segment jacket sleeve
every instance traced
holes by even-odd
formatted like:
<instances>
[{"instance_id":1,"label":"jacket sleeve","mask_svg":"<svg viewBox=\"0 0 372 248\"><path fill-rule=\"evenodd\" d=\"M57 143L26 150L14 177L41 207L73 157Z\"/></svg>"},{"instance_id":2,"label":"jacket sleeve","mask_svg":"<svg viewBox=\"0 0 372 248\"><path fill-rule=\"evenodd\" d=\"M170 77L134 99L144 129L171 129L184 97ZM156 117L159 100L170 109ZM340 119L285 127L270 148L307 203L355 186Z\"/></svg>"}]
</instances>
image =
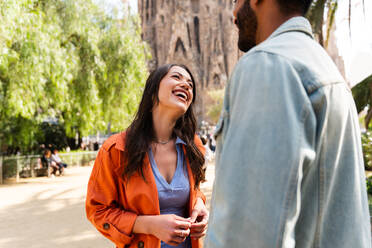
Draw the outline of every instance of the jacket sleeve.
<instances>
[{"instance_id":1,"label":"jacket sleeve","mask_svg":"<svg viewBox=\"0 0 372 248\"><path fill-rule=\"evenodd\" d=\"M111 159L110 152L102 148L101 149L98 154L89 180L86 201L86 211L87 217L97 229L100 232L106 237L115 243L117 246L122 247L126 244L129 244L133 238L132 231L137 215L135 213L127 211L118 205L118 191L117 193L118 178L113 168L113 163Z\"/></svg>"}]
</instances>

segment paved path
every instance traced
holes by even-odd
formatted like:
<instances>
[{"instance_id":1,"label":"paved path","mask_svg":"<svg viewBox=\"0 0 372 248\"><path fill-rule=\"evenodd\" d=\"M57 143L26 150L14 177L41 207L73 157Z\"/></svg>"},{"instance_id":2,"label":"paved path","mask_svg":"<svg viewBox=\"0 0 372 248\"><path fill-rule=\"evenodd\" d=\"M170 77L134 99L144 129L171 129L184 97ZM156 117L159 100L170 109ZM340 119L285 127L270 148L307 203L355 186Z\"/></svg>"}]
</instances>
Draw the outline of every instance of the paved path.
<instances>
[{"instance_id":1,"label":"paved path","mask_svg":"<svg viewBox=\"0 0 372 248\"><path fill-rule=\"evenodd\" d=\"M113 243L103 237L90 223L86 218L84 206L87 183L92 167L76 167L66 169L65 176L53 178L44 178L22 179L21 183L15 184L0 185L0 248L93 248L114 247ZM202 185L202 189L205 193L209 202L211 195L211 190L214 178L214 165L209 165L207 171L207 182Z\"/></svg>"}]
</instances>

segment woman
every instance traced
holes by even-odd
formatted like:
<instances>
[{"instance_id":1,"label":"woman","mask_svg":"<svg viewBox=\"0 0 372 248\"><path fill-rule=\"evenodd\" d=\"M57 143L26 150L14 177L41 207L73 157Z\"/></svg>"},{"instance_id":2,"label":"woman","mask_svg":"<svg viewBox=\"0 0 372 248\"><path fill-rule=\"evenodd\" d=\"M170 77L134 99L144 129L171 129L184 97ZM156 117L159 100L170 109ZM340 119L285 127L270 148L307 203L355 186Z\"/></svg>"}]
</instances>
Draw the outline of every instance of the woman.
<instances>
[{"instance_id":1,"label":"woman","mask_svg":"<svg viewBox=\"0 0 372 248\"><path fill-rule=\"evenodd\" d=\"M205 235L208 217L208 212L205 206L205 198L199 189L199 184L205 179L204 160L204 149L199 138L195 135L196 125L193 109L196 93L195 82L190 72L186 66L172 64L163 66L152 72L147 80L144 92L135 119L125 132L111 136L103 145L98 154L89 182L86 203L87 217L100 232L115 243L117 247L175 247L193 248L202 247L199 238Z\"/></svg>"},{"instance_id":2,"label":"woman","mask_svg":"<svg viewBox=\"0 0 372 248\"><path fill-rule=\"evenodd\" d=\"M51 159L51 152L49 149L45 149L47 150L44 150L43 155L41 159L42 165L48 169L46 170L50 170L52 171L48 172L48 176L50 172L50 174L52 177L56 176L56 173L58 169L61 176L62 171L61 171L59 166Z\"/></svg>"}]
</instances>

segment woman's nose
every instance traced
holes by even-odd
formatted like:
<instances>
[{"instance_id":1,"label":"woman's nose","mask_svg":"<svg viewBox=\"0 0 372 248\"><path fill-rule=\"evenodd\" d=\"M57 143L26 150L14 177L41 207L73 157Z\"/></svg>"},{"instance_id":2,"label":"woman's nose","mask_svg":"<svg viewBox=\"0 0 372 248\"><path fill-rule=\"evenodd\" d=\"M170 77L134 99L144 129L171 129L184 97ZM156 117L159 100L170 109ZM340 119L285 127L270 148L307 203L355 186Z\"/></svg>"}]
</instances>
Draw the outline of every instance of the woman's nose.
<instances>
[{"instance_id":1,"label":"woman's nose","mask_svg":"<svg viewBox=\"0 0 372 248\"><path fill-rule=\"evenodd\" d=\"M190 90L190 86L188 82L186 81L182 81L181 87L184 89L188 90L189 88Z\"/></svg>"}]
</instances>

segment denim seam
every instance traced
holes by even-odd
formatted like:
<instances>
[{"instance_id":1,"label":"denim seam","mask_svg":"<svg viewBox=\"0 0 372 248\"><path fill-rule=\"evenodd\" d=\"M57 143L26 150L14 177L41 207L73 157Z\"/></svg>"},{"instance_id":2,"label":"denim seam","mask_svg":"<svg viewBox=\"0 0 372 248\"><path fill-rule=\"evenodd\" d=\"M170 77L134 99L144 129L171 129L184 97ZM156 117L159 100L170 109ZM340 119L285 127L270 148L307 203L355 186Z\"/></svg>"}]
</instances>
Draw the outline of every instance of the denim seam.
<instances>
[{"instance_id":1,"label":"denim seam","mask_svg":"<svg viewBox=\"0 0 372 248\"><path fill-rule=\"evenodd\" d=\"M313 247L316 248L320 248L321 225L321 221L323 217L323 207L325 200L324 193L325 195L325 188L324 163L319 163L318 173L318 210L316 227ZM323 137L327 134L326 133L322 133L319 135L319 139L327 139L327 137ZM316 91L321 90L322 90L326 87L331 87L334 85L324 85L324 86L317 89ZM321 148L317 148L318 151ZM318 158L319 161L322 158Z\"/></svg>"},{"instance_id":2,"label":"denim seam","mask_svg":"<svg viewBox=\"0 0 372 248\"><path fill-rule=\"evenodd\" d=\"M295 165L299 164L300 157L298 156L292 165L290 170L291 174L289 179L290 181L288 185L285 199L284 204L284 210L285 210L280 219L279 226L280 229L276 247L278 248L283 247L283 242L285 230L286 222L289 212L289 206L295 196L297 192L298 171L299 167ZM304 124L305 119L307 118L309 114L309 110L307 110L306 106L308 106L310 102L306 102L302 105L300 124ZM300 144L303 139L303 136L301 132L298 136L297 143ZM290 190L293 188L295 190Z\"/></svg>"},{"instance_id":3,"label":"denim seam","mask_svg":"<svg viewBox=\"0 0 372 248\"><path fill-rule=\"evenodd\" d=\"M318 188L319 186L318 193L318 212L316 228L315 232L314 245L315 248L319 248L320 246L321 226L320 224L323 217L323 213L324 195L324 191L325 193L324 186L324 169L322 165L322 163L321 162L318 171Z\"/></svg>"}]
</instances>

